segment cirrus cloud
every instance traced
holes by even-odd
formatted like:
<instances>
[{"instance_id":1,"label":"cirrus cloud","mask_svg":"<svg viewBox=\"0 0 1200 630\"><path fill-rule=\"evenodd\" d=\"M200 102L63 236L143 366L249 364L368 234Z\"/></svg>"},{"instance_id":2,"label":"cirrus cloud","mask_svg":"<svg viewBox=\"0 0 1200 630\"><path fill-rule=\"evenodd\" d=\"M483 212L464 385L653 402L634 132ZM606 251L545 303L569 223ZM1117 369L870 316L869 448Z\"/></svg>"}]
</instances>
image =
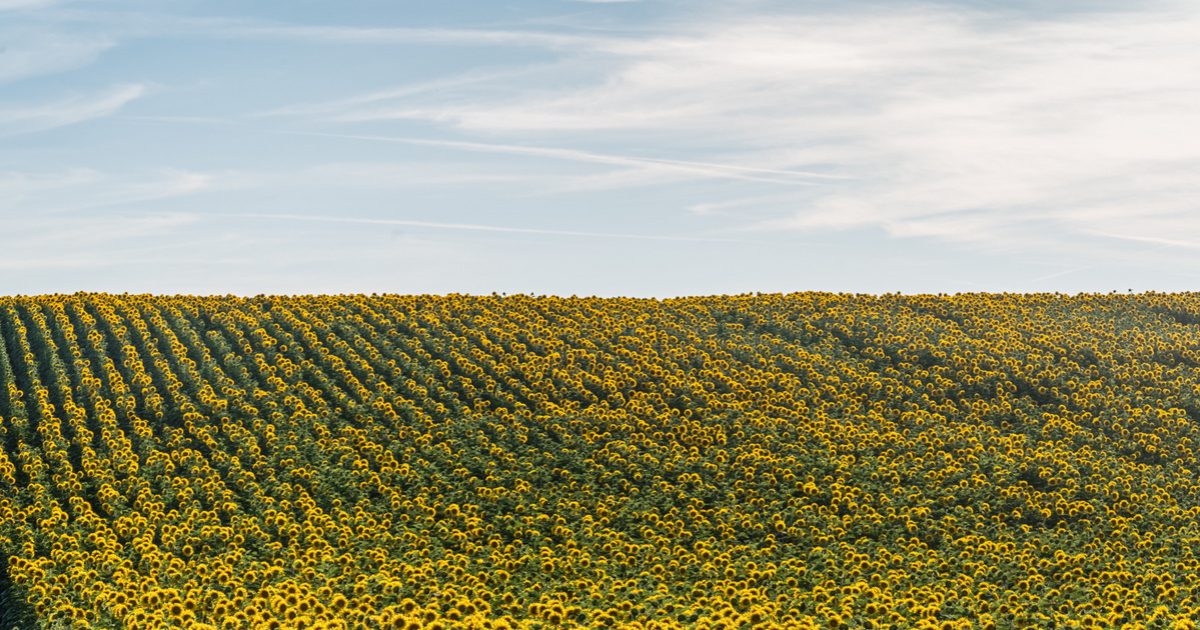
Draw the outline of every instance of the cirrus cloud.
<instances>
[{"instance_id":1,"label":"cirrus cloud","mask_svg":"<svg viewBox=\"0 0 1200 630\"><path fill-rule=\"evenodd\" d=\"M0 136L6 136L43 131L112 115L120 110L126 105L144 96L147 92L147 86L139 84L131 84L112 87L99 93L73 96L47 103L13 106L0 105Z\"/></svg>"},{"instance_id":2,"label":"cirrus cloud","mask_svg":"<svg viewBox=\"0 0 1200 630\"><path fill-rule=\"evenodd\" d=\"M348 102L326 121L347 124L421 120L477 136L568 139L581 143L646 138L694 155L700 137L710 152L696 161L746 165L761 170L833 170L850 180L779 196L758 191L709 199L702 204L754 208L756 216L775 214L748 227L807 231L878 228L898 237L922 237L1007 248L1087 241L1091 232L1123 231L1134 220L1155 230L1184 231L1200 239L1199 184L1193 175L1200 162L1200 146L1180 140L1200 131L1200 19L1196 5L1182 3L1039 17L948 6L894 6L886 10L752 15L729 21L696 20L648 37L593 40L564 54L562 73L586 78L556 89L549 81L480 90L475 99L461 89L453 100L398 90L395 97Z\"/></svg>"}]
</instances>

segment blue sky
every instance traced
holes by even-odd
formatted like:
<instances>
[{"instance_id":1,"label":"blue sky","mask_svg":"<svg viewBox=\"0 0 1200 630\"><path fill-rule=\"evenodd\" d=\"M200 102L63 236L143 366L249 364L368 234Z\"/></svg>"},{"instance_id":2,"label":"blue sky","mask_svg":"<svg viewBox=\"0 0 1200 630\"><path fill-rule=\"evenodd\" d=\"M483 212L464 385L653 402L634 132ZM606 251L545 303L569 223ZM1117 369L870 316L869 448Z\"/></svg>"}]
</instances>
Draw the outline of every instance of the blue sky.
<instances>
[{"instance_id":1,"label":"blue sky","mask_svg":"<svg viewBox=\"0 0 1200 630\"><path fill-rule=\"evenodd\" d=\"M1035 2L831 3L758 1L266 2L0 0L0 294L94 291L224 294L336 292L511 293L648 296L806 290L878 292L1189 290L1200 284L1200 6L1192 2L1063 2L1049 12Z\"/></svg>"}]
</instances>

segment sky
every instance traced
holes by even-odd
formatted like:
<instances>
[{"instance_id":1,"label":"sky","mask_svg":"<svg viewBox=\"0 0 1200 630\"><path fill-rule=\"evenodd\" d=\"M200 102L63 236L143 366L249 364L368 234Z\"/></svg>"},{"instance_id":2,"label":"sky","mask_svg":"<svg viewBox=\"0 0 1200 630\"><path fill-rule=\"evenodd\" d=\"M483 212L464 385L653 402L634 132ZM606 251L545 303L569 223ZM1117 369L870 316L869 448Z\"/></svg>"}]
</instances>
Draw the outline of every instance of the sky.
<instances>
[{"instance_id":1,"label":"sky","mask_svg":"<svg viewBox=\"0 0 1200 630\"><path fill-rule=\"evenodd\" d=\"M809 290L886 293L1196 290L1200 276L1200 3L1087 1L825 2L750 0L277 1L0 0L0 295L86 291L214 294L307 293L516 293L650 297Z\"/></svg>"}]
</instances>

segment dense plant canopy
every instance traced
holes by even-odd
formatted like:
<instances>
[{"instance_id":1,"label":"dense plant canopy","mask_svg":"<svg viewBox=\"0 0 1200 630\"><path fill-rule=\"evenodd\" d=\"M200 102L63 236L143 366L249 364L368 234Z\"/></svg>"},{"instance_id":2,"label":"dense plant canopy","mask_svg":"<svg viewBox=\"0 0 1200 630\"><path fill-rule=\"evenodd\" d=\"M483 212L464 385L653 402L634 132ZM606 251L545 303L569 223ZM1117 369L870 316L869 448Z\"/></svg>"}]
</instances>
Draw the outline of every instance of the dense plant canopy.
<instances>
[{"instance_id":1,"label":"dense plant canopy","mask_svg":"<svg viewBox=\"0 0 1200 630\"><path fill-rule=\"evenodd\" d=\"M9 600L49 627L649 627L1113 627L1187 627L1200 613L1200 296L1032 295L868 296L807 293L657 300L530 297L378 296L221 298L85 295L0 298L0 551L6 561Z\"/></svg>"}]
</instances>

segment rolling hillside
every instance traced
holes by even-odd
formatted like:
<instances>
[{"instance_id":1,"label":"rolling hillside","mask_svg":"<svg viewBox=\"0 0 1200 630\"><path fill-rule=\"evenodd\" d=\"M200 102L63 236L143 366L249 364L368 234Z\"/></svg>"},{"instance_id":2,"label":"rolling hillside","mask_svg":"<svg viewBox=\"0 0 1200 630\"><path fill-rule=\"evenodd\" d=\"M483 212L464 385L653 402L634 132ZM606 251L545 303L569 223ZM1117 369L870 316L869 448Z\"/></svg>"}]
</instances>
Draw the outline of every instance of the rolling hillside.
<instances>
[{"instance_id":1,"label":"rolling hillside","mask_svg":"<svg viewBox=\"0 0 1200 630\"><path fill-rule=\"evenodd\" d=\"M803 293L650 300L506 296L167 297L84 295L0 298L0 553L5 558L6 620L50 627L333 628L378 627L910 627L951 628L1115 626L1188 627L1200 613L1200 296L1192 294L879 296Z\"/></svg>"}]
</instances>

